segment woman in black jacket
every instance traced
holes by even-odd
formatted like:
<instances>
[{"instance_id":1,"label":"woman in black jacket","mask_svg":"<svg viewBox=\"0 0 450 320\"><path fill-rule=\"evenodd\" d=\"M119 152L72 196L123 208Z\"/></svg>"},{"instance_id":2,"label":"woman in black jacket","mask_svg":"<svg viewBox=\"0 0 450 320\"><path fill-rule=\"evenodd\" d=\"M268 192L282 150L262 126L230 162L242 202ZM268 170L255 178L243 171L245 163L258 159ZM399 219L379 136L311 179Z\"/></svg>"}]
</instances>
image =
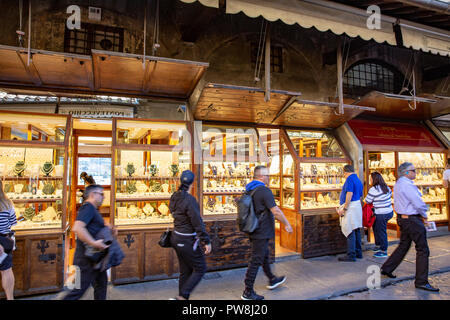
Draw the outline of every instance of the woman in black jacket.
<instances>
[{"instance_id":1,"label":"woman in black jacket","mask_svg":"<svg viewBox=\"0 0 450 320\"><path fill-rule=\"evenodd\" d=\"M206 232L204 223L200 215L199 205L194 197L190 194L195 176L193 172L187 170L182 173L180 178L181 184L178 190L171 196L169 208L174 220L174 231L172 232L171 243L176 252L178 258L180 270L179 283L179 294L174 300L187 300L194 289L199 283L206 271L206 264L205 257L200 245L201 241L205 246L205 254L211 253L211 245L209 236Z\"/></svg>"}]
</instances>

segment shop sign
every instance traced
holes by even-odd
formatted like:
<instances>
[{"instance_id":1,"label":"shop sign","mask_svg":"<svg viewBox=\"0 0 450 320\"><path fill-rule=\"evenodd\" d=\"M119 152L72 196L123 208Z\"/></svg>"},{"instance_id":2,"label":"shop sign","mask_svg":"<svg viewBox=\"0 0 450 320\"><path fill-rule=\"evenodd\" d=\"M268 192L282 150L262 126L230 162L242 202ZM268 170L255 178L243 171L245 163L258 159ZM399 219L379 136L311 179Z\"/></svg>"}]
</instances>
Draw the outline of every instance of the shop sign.
<instances>
[{"instance_id":1,"label":"shop sign","mask_svg":"<svg viewBox=\"0 0 450 320\"><path fill-rule=\"evenodd\" d=\"M348 123L362 144L369 145L390 145L397 146L420 147L433 147L437 148L441 147L437 141L429 131L424 127L417 124L413 124L393 122L384 122L360 120L350 120Z\"/></svg>"},{"instance_id":2,"label":"shop sign","mask_svg":"<svg viewBox=\"0 0 450 320\"><path fill-rule=\"evenodd\" d=\"M134 118L134 107L130 107L100 106L72 106L59 106L59 114L66 114L71 115L76 118L130 118Z\"/></svg>"}]
</instances>

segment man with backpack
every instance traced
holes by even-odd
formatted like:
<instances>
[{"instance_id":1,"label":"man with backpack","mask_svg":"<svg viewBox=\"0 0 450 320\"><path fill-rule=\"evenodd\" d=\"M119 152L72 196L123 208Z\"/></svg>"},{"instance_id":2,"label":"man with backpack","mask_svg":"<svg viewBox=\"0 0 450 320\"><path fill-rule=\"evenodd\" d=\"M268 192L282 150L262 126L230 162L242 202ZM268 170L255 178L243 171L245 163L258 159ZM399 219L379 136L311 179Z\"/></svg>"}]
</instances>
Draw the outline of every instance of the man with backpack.
<instances>
[{"instance_id":1,"label":"man with backpack","mask_svg":"<svg viewBox=\"0 0 450 320\"><path fill-rule=\"evenodd\" d=\"M253 287L259 267L262 265L265 274L269 280L268 289L274 289L285 282L286 276L276 277L271 271L269 260L269 240L275 237L275 218L284 224L285 229L288 233L292 233L293 229L281 210L276 204L272 191L265 185L269 185L269 171L267 167L263 166L257 166L254 170L254 180L246 186L246 192L252 196L253 202L253 208L257 218L258 222L256 229L252 232L248 233L249 235L251 250L251 256L245 278L245 289L241 297L242 300L264 300L263 296L256 294Z\"/></svg>"}]
</instances>

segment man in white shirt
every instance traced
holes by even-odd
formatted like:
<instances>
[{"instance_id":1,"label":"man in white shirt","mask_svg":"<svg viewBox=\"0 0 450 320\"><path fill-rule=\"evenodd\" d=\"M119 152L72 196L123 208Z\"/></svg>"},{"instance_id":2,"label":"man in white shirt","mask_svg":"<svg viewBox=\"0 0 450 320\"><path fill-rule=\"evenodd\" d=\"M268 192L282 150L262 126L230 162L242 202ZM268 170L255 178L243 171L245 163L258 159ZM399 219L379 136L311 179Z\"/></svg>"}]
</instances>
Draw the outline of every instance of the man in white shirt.
<instances>
[{"instance_id":1,"label":"man in white shirt","mask_svg":"<svg viewBox=\"0 0 450 320\"><path fill-rule=\"evenodd\" d=\"M409 162L405 162L400 165L398 169L399 177L394 187L394 209L397 214L397 222L401 230L400 242L398 246L381 268L381 274L385 275L391 278L397 277L392 273L404 259L413 241L415 243L416 253L416 264L415 287L426 291L439 292L439 289L430 285L428 281L429 257L430 252L427 241L427 232L424 225L427 221L427 216L428 206L421 200L422 195L413 181L416 176L416 170L413 164Z\"/></svg>"},{"instance_id":2,"label":"man in white shirt","mask_svg":"<svg viewBox=\"0 0 450 320\"><path fill-rule=\"evenodd\" d=\"M450 177L450 158L446 160L448 161L447 162L444 173L443 174L443 184L445 188L447 188L449 187Z\"/></svg>"}]
</instances>

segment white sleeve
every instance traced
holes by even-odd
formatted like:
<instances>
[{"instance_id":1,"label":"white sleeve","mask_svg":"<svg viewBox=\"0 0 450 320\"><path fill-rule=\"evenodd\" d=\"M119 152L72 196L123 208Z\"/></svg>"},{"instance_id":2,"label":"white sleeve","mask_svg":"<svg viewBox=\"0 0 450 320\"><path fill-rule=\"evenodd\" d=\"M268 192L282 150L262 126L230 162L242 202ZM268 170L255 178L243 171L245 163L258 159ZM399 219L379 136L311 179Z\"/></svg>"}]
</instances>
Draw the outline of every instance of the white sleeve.
<instances>
[{"instance_id":1,"label":"white sleeve","mask_svg":"<svg viewBox=\"0 0 450 320\"><path fill-rule=\"evenodd\" d=\"M450 170L448 169L444 171L443 176L443 180L449 181L450 177Z\"/></svg>"}]
</instances>

